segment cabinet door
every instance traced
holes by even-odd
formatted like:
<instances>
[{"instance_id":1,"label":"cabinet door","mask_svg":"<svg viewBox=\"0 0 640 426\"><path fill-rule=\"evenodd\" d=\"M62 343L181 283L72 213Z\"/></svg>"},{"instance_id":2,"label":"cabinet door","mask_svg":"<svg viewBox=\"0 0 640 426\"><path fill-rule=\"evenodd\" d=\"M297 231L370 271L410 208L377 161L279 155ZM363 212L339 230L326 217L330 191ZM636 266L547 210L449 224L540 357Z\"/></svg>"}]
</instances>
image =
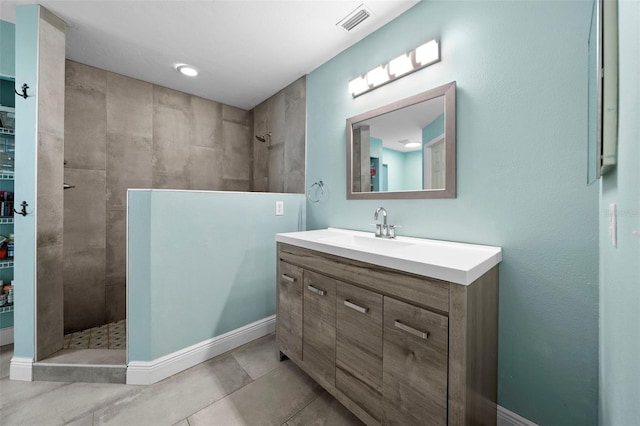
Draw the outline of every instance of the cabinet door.
<instances>
[{"instance_id":1,"label":"cabinet door","mask_svg":"<svg viewBox=\"0 0 640 426\"><path fill-rule=\"evenodd\" d=\"M448 317L384 296L383 382L383 397L384 423L391 425L445 425L447 421L447 370L448 348Z\"/></svg>"},{"instance_id":2,"label":"cabinet door","mask_svg":"<svg viewBox=\"0 0 640 426\"><path fill-rule=\"evenodd\" d=\"M293 357L298 359L302 359L303 307L303 294L302 290L303 278L303 269L284 262L279 262L278 278L277 335L281 352L288 356Z\"/></svg>"},{"instance_id":3,"label":"cabinet door","mask_svg":"<svg viewBox=\"0 0 640 426\"><path fill-rule=\"evenodd\" d=\"M382 317L383 299L382 295L346 283L338 282L336 309L336 387L344 393L380 422L382 413L381 404L382 382Z\"/></svg>"},{"instance_id":4,"label":"cabinet door","mask_svg":"<svg viewBox=\"0 0 640 426\"><path fill-rule=\"evenodd\" d=\"M303 342L304 364L310 374L323 385L333 387L335 383L335 324L336 280L311 271L305 271L304 278L304 299Z\"/></svg>"}]
</instances>

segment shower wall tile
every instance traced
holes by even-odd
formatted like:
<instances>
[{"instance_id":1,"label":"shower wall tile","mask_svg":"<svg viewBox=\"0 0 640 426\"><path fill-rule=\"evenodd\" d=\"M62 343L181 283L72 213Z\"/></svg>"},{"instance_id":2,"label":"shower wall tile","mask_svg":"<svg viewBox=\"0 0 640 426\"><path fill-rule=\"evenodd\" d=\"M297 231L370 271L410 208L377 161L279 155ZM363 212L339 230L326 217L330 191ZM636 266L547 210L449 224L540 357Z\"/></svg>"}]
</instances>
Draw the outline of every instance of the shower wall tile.
<instances>
[{"instance_id":1,"label":"shower wall tile","mask_svg":"<svg viewBox=\"0 0 640 426\"><path fill-rule=\"evenodd\" d=\"M222 110L223 116L222 115L223 121L233 122L245 126L249 126L251 123L251 116L249 111L245 110L235 107L229 105L223 104Z\"/></svg>"},{"instance_id":2,"label":"shower wall tile","mask_svg":"<svg viewBox=\"0 0 640 426\"><path fill-rule=\"evenodd\" d=\"M304 170L302 171L296 171L285 174L283 183L284 189L284 193L305 193L305 174Z\"/></svg>"},{"instance_id":3,"label":"shower wall tile","mask_svg":"<svg viewBox=\"0 0 640 426\"><path fill-rule=\"evenodd\" d=\"M64 180L74 184L75 188L64 191L64 241L65 263L68 259L67 254L84 250L90 248L104 248L106 235L105 214L106 203L105 196L106 180L105 171L64 168Z\"/></svg>"},{"instance_id":4,"label":"shower wall tile","mask_svg":"<svg viewBox=\"0 0 640 426\"><path fill-rule=\"evenodd\" d=\"M222 174L224 153L223 149L216 149L197 146L191 146L191 176L190 189L197 190L210 190L216 188L223 188Z\"/></svg>"},{"instance_id":5,"label":"shower wall tile","mask_svg":"<svg viewBox=\"0 0 640 426\"><path fill-rule=\"evenodd\" d=\"M157 189L166 189L183 190L187 190L191 189L191 174L175 174L155 173L154 171L152 188Z\"/></svg>"},{"instance_id":6,"label":"shower wall tile","mask_svg":"<svg viewBox=\"0 0 640 426\"><path fill-rule=\"evenodd\" d=\"M251 182L248 180L224 179L223 180L223 191L232 191L247 192L251 191Z\"/></svg>"},{"instance_id":7,"label":"shower wall tile","mask_svg":"<svg viewBox=\"0 0 640 426\"><path fill-rule=\"evenodd\" d=\"M38 167L37 186L38 190L37 201L37 247L43 247L57 245L61 245L63 240L63 167L64 139L47 133L39 132L38 137Z\"/></svg>"},{"instance_id":8,"label":"shower wall tile","mask_svg":"<svg viewBox=\"0 0 640 426\"><path fill-rule=\"evenodd\" d=\"M128 188L150 188L152 184L152 139L125 135L114 134L108 133L107 138L106 196L107 209L126 209L126 193Z\"/></svg>"},{"instance_id":9,"label":"shower wall tile","mask_svg":"<svg viewBox=\"0 0 640 426\"><path fill-rule=\"evenodd\" d=\"M191 98L192 96L186 93L178 91L157 85L153 85L153 99L154 105L166 105L184 111L191 111Z\"/></svg>"},{"instance_id":10,"label":"shower wall tile","mask_svg":"<svg viewBox=\"0 0 640 426\"><path fill-rule=\"evenodd\" d=\"M65 73L66 77L65 104L65 159L67 167L81 169L105 170L106 164L106 133L107 129L106 102L106 90L107 72L103 70L67 60Z\"/></svg>"},{"instance_id":11,"label":"shower wall tile","mask_svg":"<svg viewBox=\"0 0 640 426\"><path fill-rule=\"evenodd\" d=\"M280 91L269 100L270 119L269 122L271 127L270 131L272 132L271 144L272 146L283 145L285 142L285 133L287 124L286 121L286 98L284 91Z\"/></svg>"},{"instance_id":12,"label":"shower wall tile","mask_svg":"<svg viewBox=\"0 0 640 426\"><path fill-rule=\"evenodd\" d=\"M105 268L106 279L105 286L114 285L124 281L126 274L126 212L123 208L122 210L107 210L106 221L106 251L105 255L106 263L106 270Z\"/></svg>"},{"instance_id":13,"label":"shower wall tile","mask_svg":"<svg viewBox=\"0 0 640 426\"><path fill-rule=\"evenodd\" d=\"M196 146L213 148L216 147L221 149L223 147L222 132L222 104L191 95L192 120L191 129L191 145Z\"/></svg>"},{"instance_id":14,"label":"shower wall tile","mask_svg":"<svg viewBox=\"0 0 640 426\"><path fill-rule=\"evenodd\" d=\"M127 135L131 137L152 138L153 96L153 85L145 82L109 72L107 76L107 133Z\"/></svg>"},{"instance_id":15,"label":"shower wall tile","mask_svg":"<svg viewBox=\"0 0 640 426\"><path fill-rule=\"evenodd\" d=\"M65 40L64 23L45 9L41 7L41 16L46 18L40 20L39 32L38 69L38 131L52 134L60 137L64 135L65 68Z\"/></svg>"},{"instance_id":16,"label":"shower wall tile","mask_svg":"<svg viewBox=\"0 0 640 426\"><path fill-rule=\"evenodd\" d=\"M63 268L64 296L64 334L104 324L105 316L105 248L87 248L81 251L69 252L65 241Z\"/></svg>"},{"instance_id":17,"label":"shower wall tile","mask_svg":"<svg viewBox=\"0 0 640 426\"><path fill-rule=\"evenodd\" d=\"M126 286L123 280L122 284L112 285L106 286L104 295L106 302L106 318L105 322L113 322L122 320L126 318Z\"/></svg>"},{"instance_id":18,"label":"shower wall tile","mask_svg":"<svg viewBox=\"0 0 640 426\"><path fill-rule=\"evenodd\" d=\"M286 120L287 124L285 132L285 146L284 161L286 173L298 176L304 176L305 165L305 145L306 123L306 99L298 99L291 101L287 100L286 111ZM285 188L285 192L305 193L304 177L296 182L299 184L292 187Z\"/></svg>"},{"instance_id":19,"label":"shower wall tile","mask_svg":"<svg viewBox=\"0 0 640 426\"><path fill-rule=\"evenodd\" d=\"M281 145L272 146L269 151L269 192L282 193L284 192L284 175L285 171L284 166L284 144L279 144Z\"/></svg>"},{"instance_id":20,"label":"shower wall tile","mask_svg":"<svg viewBox=\"0 0 640 426\"><path fill-rule=\"evenodd\" d=\"M107 76L107 71L66 59L65 66L65 90L76 89L100 92L106 94ZM106 107L103 111L106 115ZM67 123L65 121L65 128Z\"/></svg>"},{"instance_id":21,"label":"shower wall tile","mask_svg":"<svg viewBox=\"0 0 640 426\"><path fill-rule=\"evenodd\" d=\"M268 191L268 167L269 151L268 146L271 142L268 137L265 142L258 141L253 135L263 135L269 133L269 111L268 102L265 101L254 108L253 112L254 132L250 136L253 146L253 190L261 192Z\"/></svg>"},{"instance_id":22,"label":"shower wall tile","mask_svg":"<svg viewBox=\"0 0 640 426\"><path fill-rule=\"evenodd\" d=\"M38 299L36 317L37 342L36 347L36 361L40 360L62 348L64 338L63 327L64 316L63 311L63 247L61 243L57 245L37 248L37 267L36 282Z\"/></svg>"},{"instance_id":23,"label":"shower wall tile","mask_svg":"<svg viewBox=\"0 0 640 426\"><path fill-rule=\"evenodd\" d=\"M189 181L190 163L190 148L191 134L190 121L191 113L189 104L189 110L177 109L173 107L159 104L154 105L153 128L153 156L152 167L153 175L159 174L176 176L179 181Z\"/></svg>"},{"instance_id":24,"label":"shower wall tile","mask_svg":"<svg viewBox=\"0 0 640 426\"><path fill-rule=\"evenodd\" d=\"M251 158L251 146L249 142L250 134L248 125L242 125L227 121L223 121L224 156L223 171L223 178L237 180L250 180L251 176L251 162L246 160Z\"/></svg>"}]
</instances>

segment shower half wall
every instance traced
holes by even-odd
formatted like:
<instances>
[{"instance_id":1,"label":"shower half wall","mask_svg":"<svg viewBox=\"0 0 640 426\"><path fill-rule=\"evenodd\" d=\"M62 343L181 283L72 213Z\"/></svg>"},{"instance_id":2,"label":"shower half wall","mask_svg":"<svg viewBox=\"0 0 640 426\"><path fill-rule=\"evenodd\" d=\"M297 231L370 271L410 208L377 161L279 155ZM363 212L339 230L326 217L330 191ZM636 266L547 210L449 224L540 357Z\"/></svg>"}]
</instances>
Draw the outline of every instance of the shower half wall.
<instances>
[{"instance_id":1,"label":"shower half wall","mask_svg":"<svg viewBox=\"0 0 640 426\"><path fill-rule=\"evenodd\" d=\"M252 191L253 129L251 112L67 60L66 66L65 117L65 158L64 181L76 187L64 192L64 242L63 265L64 297L64 327L66 333L126 318L126 300L126 197L128 188L242 191ZM176 204L174 214L182 218L181 207Z\"/></svg>"}]
</instances>

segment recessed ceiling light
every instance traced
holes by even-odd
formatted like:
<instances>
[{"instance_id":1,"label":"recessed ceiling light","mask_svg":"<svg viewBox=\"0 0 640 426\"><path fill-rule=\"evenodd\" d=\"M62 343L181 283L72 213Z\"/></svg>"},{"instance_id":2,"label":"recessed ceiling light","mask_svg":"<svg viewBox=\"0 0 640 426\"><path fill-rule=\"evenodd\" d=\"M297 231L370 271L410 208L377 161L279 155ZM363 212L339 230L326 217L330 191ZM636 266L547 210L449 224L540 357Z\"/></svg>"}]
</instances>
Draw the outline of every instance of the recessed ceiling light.
<instances>
[{"instance_id":1,"label":"recessed ceiling light","mask_svg":"<svg viewBox=\"0 0 640 426\"><path fill-rule=\"evenodd\" d=\"M186 76L193 77L197 76L198 75L198 71L193 67L189 65L185 64L179 64L175 67L177 71Z\"/></svg>"}]
</instances>

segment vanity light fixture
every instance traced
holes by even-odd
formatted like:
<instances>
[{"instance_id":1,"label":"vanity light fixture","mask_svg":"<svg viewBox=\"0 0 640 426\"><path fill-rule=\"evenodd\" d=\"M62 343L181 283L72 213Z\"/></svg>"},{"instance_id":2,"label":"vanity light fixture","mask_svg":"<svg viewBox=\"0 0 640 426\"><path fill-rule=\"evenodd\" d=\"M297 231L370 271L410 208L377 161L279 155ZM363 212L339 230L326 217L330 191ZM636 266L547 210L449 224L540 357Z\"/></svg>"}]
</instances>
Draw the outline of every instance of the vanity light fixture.
<instances>
[{"instance_id":1,"label":"vanity light fixture","mask_svg":"<svg viewBox=\"0 0 640 426\"><path fill-rule=\"evenodd\" d=\"M185 64L179 64L175 66L175 69L182 74L189 77L194 77L198 75L198 71L193 67L189 65Z\"/></svg>"},{"instance_id":2,"label":"vanity light fixture","mask_svg":"<svg viewBox=\"0 0 640 426\"><path fill-rule=\"evenodd\" d=\"M440 61L440 48L438 40L432 40L411 51L403 54L391 60L389 63L381 65L371 70L364 75L356 78L349 82L349 92L354 98L411 73Z\"/></svg>"}]
</instances>

